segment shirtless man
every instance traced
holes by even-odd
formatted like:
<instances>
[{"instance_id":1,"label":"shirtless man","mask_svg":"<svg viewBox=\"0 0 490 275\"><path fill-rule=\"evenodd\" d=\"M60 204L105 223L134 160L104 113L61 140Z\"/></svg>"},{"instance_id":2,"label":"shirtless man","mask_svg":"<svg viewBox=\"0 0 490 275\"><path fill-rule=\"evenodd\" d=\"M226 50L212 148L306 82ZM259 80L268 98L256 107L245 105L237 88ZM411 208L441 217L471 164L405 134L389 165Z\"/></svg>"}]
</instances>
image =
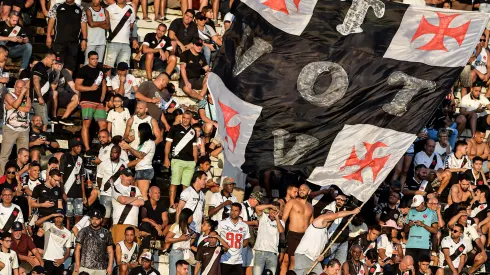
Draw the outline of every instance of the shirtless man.
<instances>
[{"instance_id":1,"label":"shirtless man","mask_svg":"<svg viewBox=\"0 0 490 275\"><path fill-rule=\"evenodd\" d=\"M292 183L287 186L287 192L285 197L281 199L278 200L280 204L280 213L284 213L284 209L286 204L291 200L295 199L298 195L298 190L299 190L296 184ZM285 275L288 269L289 265L289 259L288 255L286 251L287 246L284 246L280 245L279 257L280 269L280 275ZM283 233L284 239L286 239L287 235L287 230Z\"/></svg>"},{"instance_id":2,"label":"shirtless man","mask_svg":"<svg viewBox=\"0 0 490 275\"><path fill-rule=\"evenodd\" d=\"M308 185L302 184L299 189L298 197L290 201L286 204L282 218L285 224L290 218L288 229L288 233L287 240L288 244L287 253L289 256L289 270L294 270L294 254L305 232L308 227L313 221L313 208L311 204L307 202L308 197L311 190Z\"/></svg>"},{"instance_id":3,"label":"shirtless man","mask_svg":"<svg viewBox=\"0 0 490 275\"><path fill-rule=\"evenodd\" d=\"M483 164L483 172L485 173L489 172L490 168L489 169L488 159L490 151L488 144L484 142L485 136L485 131L483 130L477 129L475 134L473 138L472 138L467 141L468 145L468 156L471 160L475 157L477 156L483 159L484 163Z\"/></svg>"},{"instance_id":4,"label":"shirtless man","mask_svg":"<svg viewBox=\"0 0 490 275\"><path fill-rule=\"evenodd\" d=\"M450 195L448 198L448 206L454 203L458 203L463 202L470 201L472 197L472 193L470 189L470 180L467 174L460 174L459 177L459 183L452 186L450 191Z\"/></svg>"}]
</instances>

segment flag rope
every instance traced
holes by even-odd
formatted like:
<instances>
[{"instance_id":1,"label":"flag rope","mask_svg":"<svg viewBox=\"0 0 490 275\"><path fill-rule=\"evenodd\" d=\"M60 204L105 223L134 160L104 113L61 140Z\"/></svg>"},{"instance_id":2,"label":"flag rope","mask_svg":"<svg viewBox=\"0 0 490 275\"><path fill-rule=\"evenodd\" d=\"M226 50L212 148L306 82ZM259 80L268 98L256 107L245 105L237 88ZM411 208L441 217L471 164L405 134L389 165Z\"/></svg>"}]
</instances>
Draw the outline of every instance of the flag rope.
<instances>
[{"instance_id":1,"label":"flag rope","mask_svg":"<svg viewBox=\"0 0 490 275\"><path fill-rule=\"evenodd\" d=\"M335 238L330 241L328 245L319 257L321 256L323 257L335 242L341 234L340 233L346 229L353 219L357 214L351 216L348 221L344 226L339 232ZM309 274L319 262L318 257L310 268L306 274ZM361 210L363 206L364 206L367 201L366 199L359 207Z\"/></svg>"}]
</instances>

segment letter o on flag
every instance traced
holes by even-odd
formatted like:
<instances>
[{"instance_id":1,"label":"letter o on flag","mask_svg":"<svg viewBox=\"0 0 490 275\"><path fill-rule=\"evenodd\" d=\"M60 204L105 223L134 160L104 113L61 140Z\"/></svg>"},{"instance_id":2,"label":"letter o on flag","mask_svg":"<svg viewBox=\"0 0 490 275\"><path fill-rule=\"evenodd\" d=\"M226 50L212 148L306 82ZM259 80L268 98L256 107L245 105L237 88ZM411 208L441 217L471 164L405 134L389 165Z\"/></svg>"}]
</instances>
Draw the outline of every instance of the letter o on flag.
<instances>
[{"instance_id":1,"label":"letter o on flag","mask_svg":"<svg viewBox=\"0 0 490 275\"><path fill-rule=\"evenodd\" d=\"M348 76L343 67L336 63L327 61L321 61L319 62L313 62L306 65L301 71L298 77L297 84L298 90L302 97L313 104L322 107L330 107L344 96L348 87ZM325 92L316 95L313 89L317 78L324 72L329 72L331 76L331 83Z\"/></svg>"}]
</instances>

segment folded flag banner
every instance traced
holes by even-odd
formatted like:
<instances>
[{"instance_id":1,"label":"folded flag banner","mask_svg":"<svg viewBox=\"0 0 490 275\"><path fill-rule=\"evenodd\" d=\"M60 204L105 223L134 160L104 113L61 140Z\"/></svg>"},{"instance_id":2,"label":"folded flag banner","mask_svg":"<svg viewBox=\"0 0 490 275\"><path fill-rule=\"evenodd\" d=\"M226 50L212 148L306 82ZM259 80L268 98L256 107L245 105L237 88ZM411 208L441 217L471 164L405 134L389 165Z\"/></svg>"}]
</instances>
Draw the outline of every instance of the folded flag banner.
<instances>
[{"instance_id":1,"label":"folded flag banner","mask_svg":"<svg viewBox=\"0 0 490 275\"><path fill-rule=\"evenodd\" d=\"M486 26L489 17L484 13L414 7L398 3L375 0L358 0L351 2L303 0L244 0L233 5L235 21L224 37L224 45L217 56L213 70L208 79L208 85L216 106L218 115L219 134L222 141L226 160L233 167L247 173L278 167L296 172L312 183L323 186L335 184L344 192L366 201L403 155L452 86L470 57Z\"/></svg>"}]
</instances>

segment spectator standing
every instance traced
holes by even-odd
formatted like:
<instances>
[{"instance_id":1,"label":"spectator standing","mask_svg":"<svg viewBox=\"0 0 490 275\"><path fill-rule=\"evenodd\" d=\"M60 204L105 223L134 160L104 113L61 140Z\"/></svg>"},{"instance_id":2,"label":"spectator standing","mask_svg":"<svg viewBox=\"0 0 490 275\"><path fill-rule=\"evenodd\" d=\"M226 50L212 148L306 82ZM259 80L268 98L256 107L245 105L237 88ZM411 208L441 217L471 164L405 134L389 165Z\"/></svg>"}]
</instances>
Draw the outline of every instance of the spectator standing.
<instances>
[{"instance_id":1,"label":"spectator standing","mask_svg":"<svg viewBox=\"0 0 490 275\"><path fill-rule=\"evenodd\" d=\"M205 58L201 53L203 48L203 40L199 38L195 38L190 45L191 45L190 49L184 52L180 56L180 67L181 77L179 81L179 87L190 97L199 100L203 100L207 92L207 75L210 70L210 68Z\"/></svg>"},{"instance_id":2,"label":"spectator standing","mask_svg":"<svg viewBox=\"0 0 490 275\"><path fill-rule=\"evenodd\" d=\"M162 121L166 131L170 130L170 126L165 119L165 116L162 116L162 100L166 102L170 100L172 96L167 86L169 85L170 77L165 73L160 73L157 78L151 81L146 81L141 84L138 89L135 95L136 99L140 101L146 102L148 107L148 114L157 121L163 120Z\"/></svg>"},{"instance_id":3,"label":"spectator standing","mask_svg":"<svg viewBox=\"0 0 490 275\"><path fill-rule=\"evenodd\" d=\"M63 275L64 270L64 266L63 264L70 255L70 251L72 239L72 232L63 226L65 215L65 211L62 209L57 209L55 213L44 217L36 221L36 226L42 227L44 231L44 249L43 258L45 262L45 267L48 273L48 274L59 275Z\"/></svg>"},{"instance_id":4,"label":"spectator standing","mask_svg":"<svg viewBox=\"0 0 490 275\"><path fill-rule=\"evenodd\" d=\"M151 252L144 252L141 256L141 265L139 265L132 269L129 275L152 274L150 275L161 275L159 274L161 273L154 268L152 266L153 261Z\"/></svg>"},{"instance_id":5,"label":"spectator standing","mask_svg":"<svg viewBox=\"0 0 490 275\"><path fill-rule=\"evenodd\" d=\"M139 265L138 260L139 250L138 245L135 240L135 229L129 225L125 230L124 235L125 235L125 239L116 244L116 263L118 267L119 275L127 275L133 269Z\"/></svg>"},{"instance_id":6,"label":"spectator standing","mask_svg":"<svg viewBox=\"0 0 490 275\"><path fill-rule=\"evenodd\" d=\"M63 190L66 196L66 204L67 228L71 230L70 221L70 217L75 217L75 225L80 220L83 215L83 205L86 201L86 197L84 185L85 165L83 160L80 156L82 144L81 138L72 138L70 145L71 151L64 153L60 160L60 169L63 173Z\"/></svg>"},{"instance_id":7,"label":"spectator standing","mask_svg":"<svg viewBox=\"0 0 490 275\"><path fill-rule=\"evenodd\" d=\"M47 30L46 45L54 51L59 59L60 62L64 64L65 68L72 74L76 67L76 61L80 43L81 50L85 51L87 47L87 19L85 11L82 7L75 3L75 0L67 0L61 3L57 3L52 6L48 14L49 20ZM82 36L81 42L79 43L80 32ZM51 37L54 29L54 39Z\"/></svg>"},{"instance_id":8,"label":"spectator standing","mask_svg":"<svg viewBox=\"0 0 490 275\"><path fill-rule=\"evenodd\" d=\"M12 203L13 197L14 196L13 191L9 188L4 188L1 192L1 198L2 200L0 204L0 232L10 232L15 222L24 223L24 218L21 209L18 205Z\"/></svg>"},{"instance_id":9,"label":"spectator standing","mask_svg":"<svg viewBox=\"0 0 490 275\"><path fill-rule=\"evenodd\" d=\"M131 116L127 108L123 107L123 96L119 94L113 95L113 101L114 107L109 112L107 118L107 130L111 133L111 137L120 136L124 136L126 125Z\"/></svg>"},{"instance_id":10,"label":"spectator standing","mask_svg":"<svg viewBox=\"0 0 490 275\"><path fill-rule=\"evenodd\" d=\"M14 250L11 250L12 238L9 232L2 232L0 240L1 245L0 254L0 262L4 264L4 268L0 270L0 275L19 275L19 266L17 254Z\"/></svg>"},{"instance_id":11,"label":"spectator standing","mask_svg":"<svg viewBox=\"0 0 490 275\"><path fill-rule=\"evenodd\" d=\"M60 185L62 181L62 176L59 169L53 169L49 171L49 177L43 185L39 185L35 187L32 193L31 202L30 204L32 208L38 208L39 218L50 215L55 213L56 209L63 208L62 202L63 194Z\"/></svg>"},{"instance_id":12,"label":"spectator standing","mask_svg":"<svg viewBox=\"0 0 490 275\"><path fill-rule=\"evenodd\" d=\"M166 72L170 76L174 70L176 66L177 62L176 56L170 53L174 51L173 50L171 40L165 34L167 31L167 26L162 23L158 25L155 33L149 33L145 35L144 41L142 45L142 50L143 54L140 60L140 68L145 68L146 73L148 80L152 79L152 72L155 71L162 72Z\"/></svg>"},{"instance_id":13,"label":"spectator standing","mask_svg":"<svg viewBox=\"0 0 490 275\"><path fill-rule=\"evenodd\" d=\"M229 249L227 242L219 236L217 232L213 230L209 232L209 233L204 240L199 246L197 250L196 259L197 263L196 263L194 275L199 275L197 274L206 275L221 275L220 260L221 255Z\"/></svg>"},{"instance_id":14,"label":"spectator standing","mask_svg":"<svg viewBox=\"0 0 490 275\"><path fill-rule=\"evenodd\" d=\"M99 58L97 52L91 51L88 55L89 61L87 65L79 69L75 84L76 89L81 93L80 105L82 109L82 117L83 121L82 128L82 138L84 145L86 151L90 151L89 129L93 118L97 121L100 130L106 129L106 121L107 115L103 101L104 103L107 88L105 79L102 70L98 68L98 62Z\"/></svg>"},{"instance_id":15,"label":"spectator standing","mask_svg":"<svg viewBox=\"0 0 490 275\"><path fill-rule=\"evenodd\" d=\"M236 197L232 193L234 188L236 184L232 178L228 177L223 180L222 185L223 189L219 192L212 194L211 199L209 203L207 203L209 207L208 210L208 215L211 219L215 221L219 221L228 218L230 211L232 203L237 203L238 201Z\"/></svg>"},{"instance_id":16,"label":"spectator standing","mask_svg":"<svg viewBox=\"0 0 490 275\"><path fill-rule=\"evenodd\" d=\"M221 238L227 241L227 243L230 248L222 255L220 260L221 264L221 274L233 274L242 275L244 274L242 252L243 248L248 246L248 241L250 237L249 228L240 218L240 214L242 211L242 205L238 203L233 203L230 212L230 216L226 219L219 221L217 231Z\"/></svg>"},{"instance_id":17,"label":"spectator standing","mask_svg":"<svg viewBox=\"0 0 490 275\"><path fill-rule=\"evenodd\" d=\"M139 125L146 123L150 126L151 131L155 137L155 144L161 142L161 133L159 129L157 120L153 118L147 114L148 110L148 104L144 102L139 101L136 106L135 114L127 121L125 130L124 135L125 139L129 142L132 148L137 149L141 144L140 140L140 136L138 133L139 129Z\"/></svg>"},{"instance_id":18,"label":"spectator standing","mask_svg":"<svg viewBox=\"0 0 490 275\"><path fill-rule=\"evenodd\" d=\"M171 180L171 184L169 192L170 202L170 208L176 208L175 199L178 184L186 188L190 185L196 164L198 155L197 152L197 139L195 131L190 125L192 114L190 111L186 111L183 116L181 124L172 126L166 138L164 162L164 166L171 169L172 173ZM173 213L171 209L169 213Z\"/></svg>"},{"instance_id":19,"label":"spectator standing","mask_svg":"<svg viewBox=\"0 0 490 275\"><path fill-rule=\"evenodd\" d=\"M164 241L164 233L169 221L168 213L164 203L161 199L160 190L158 186L152 186L149 190L149 199L145 202L144 206L140 208L141 220L142 222L139 228L143 231L148 233L156 238Z\"/></svg>"},{"instance_id":20,"label":"spectator standing","mask_svg":"<svg viewBox=\"0 0 490 275\"><path fill-rule=\"evenodd\" d=\"M134 112L136 101L134 95L138 89L137 80L133 75L128 73L129 68L128 63L120 62L117 66L117 72L116 76L112 79L111 84L112 82L112 88L115 94L123 95L124 99L124 104L123 106Z\"/></svg>"},{"instance_id":21,"label":"spectator standing","mask_svg":"<svg viewBox=\"0 0 490 275\"><path fill-rule=\"evenodd\" d=\"M329 238L335 238L335 236L339 236L331 247L332 254L330 258L334 258L338 260L342 264L346 263L348 251L348 238L349 230L344 228L348 221L345 217L343 217L334 220L328 230ZM335 197L335 201L330 203L322 210L322 214L328 211L335 213L348 210L345 205L347 201L347 196L341 192L337 192Z\"/></svg>"},{"instance_id":22,"label":"spectator standing","mask_svg":"<svg viewBox=\"0 0 490 275\"><path fill-rule=\"evenodd\" d=\"M124 142L122 144L122 148L129 151L132 155L136 157L136 160L128 164L128 166L132 166L135 164L136 175L135 176L137 186L141 192L144 200L148 200L148 191L150 183L154 176L153 162L153 158L155 154L155 150L156 146L155 141L155 136L153 135L151 126L147 123L143 123L138 126L138 133L140 140L137 149L135 149L128 144Z\"/></svg>"},{"instance_id":23,"label":"spectator standing","mask_svg":"<svg viewBox=\"0 0 490 275\"><path fill-rule=\"evenodd\" d=\"M9 13L8 20L0 22L0 44L9 47L9 58L22 58L21 65L21 70L28 68L32 52L32 46L29 42L27 35L23 27L18 24L20 16L20 11L12 11Z\"/></svg>"},{"instance_id":24,"label":"spectator standing","mask_svg":"<svg viewBox=\"0 0 490 275\"><path fill-rule=\"evenodd\" d=\"M29 89L30 87L30 97L32 100L32 106L34 110L34 114L39 116L42 118L43 126L43 131L47 131L48 119L48 114L47 105L49 101L52 96L51 87L48 71L52 66L56 57L54 53L48 52L40 62L36 63L31 71L30 82Z\"/></svg>"},{"instance_id":25,"label":"spectator standing","mask_svg":"<svg viewBox=\"0 0 490 275\"><path fill-rule=\"evenodd\" d=\"M84 271L90 274L112 274L114 259L112 235L110 231L102 227L101 226L103 214L97 209L90 211L90 226L83 228L79 233L76 240L75 259L75 265L74 270L75 274Z\"/></svg>"},{"instance_id":26,"label":"spectator standing","mask_svg":"<svg viewBox=\"0 0 490 275\"><path fill-rule=\"evenodd\" d=\"M193 176L191 180L192 184L192 188L186 188L181 194L179 203L177 207L177 217L183 209L189 209L193 211L193 222L190 227L194 232L201 233L201 226L204 214L204 207L205 203L204 194L201 190L205 188L206 180L206 176L204 172L200 171L196 171Z\"/></svg>"},{"instance_id":27,"label":"spectator standing","mask_svg":"<svg viewBox=\"0 0 490 275\"><path fill-rule=\"evenodd\" d=\"M186 208L179 213L178 218L176 223L171 226L167 235L164 242L172 244L171 250L169 254L169 274L177 274L177 268L176 264L180 260L184 260L184 253L193 253L190 251L191 247L191 239L195 239L195 235L190 227L190 226L193 221L193 210ZM191 270L188 270L188 275L191 275Z\"/></svg>"},{"instance_id":28,"label":"spectator standing","mask_svg":"<svg viewBox=\"0 0 490 275\"><path fill-rule=\"evenodd\" d=\"M126 163L120 158L121 152L121 147L118 145L113 145L110 151L110 159L102 161L97 170L97 184L99 188L100 192L100 202L105 208L105 214L103 224L107 226L110 224L110 220L112 212L112 193L115 182L119 179L121 174L122 170L126 168Z\"/></svg>"},{"instance_id":29,"label":"spectator standing","mask_svg":"<svg viewBox=\"0 0 490 275\"><path fill-rule=\"evenodd\" d=\"M44 265L44 262L42 257L31 238L31 237L26 234L22 233L24 229L21 222L15 222L12 228L12 242L11 249L15 251L19 258L19 266L24 267L27 271L31 271L35 266Z\"/></svg>"},{"instance_id":30,"label":"spectator standing","mask_svg":"<svg viewBox=\"0 0 490 275\"><path fill-rule=\"evenodd\" d=\"M18 149L23 148L28 148L29 142L29 112L31 107L31 103L25 82L21 80L17 80L15 84L14 92L8 92L4 98L4 110L2 144L0 154L0 174L3 174L5 166L11 153L14 143Z\"/></svg>"},{"instance_id":31,"label":"spectator standing","mask_svg":"<svg viewBox=\"0 0 490 275\"><path fill-rule=\"evenodd\" d=\"M134 175L130 169L126 168L121 171L120 181L114 184L112 191L113 205L113 225L131 225L137 227L138 225L138 221L139 207L143 206L144 202L143 197L140 191L137 186L132 186L134 178Z\"/></svg>"},{"instance_id":32,"label":"spectator standing","mask_svg":"<svg viewBox=\"0 0 490 275\"><path fill-rule=\"evenodd\" d=\"M253 275L261 275L265 269L272 271L272 274L276 274L277 264L278 264L277 260L280 234L284 233L284 222L279 217L279 209L280 205L279 202L275 202L269 205L260 205L255 208L256 213L259 219L259 223L255 247L252 248L255 250L254 260ZM268 215L264 215L264 210L268 209L269 211Z\"/></svg>"},{"instance_id":33,"label":"spectator standing","mask_svg":"<svg viewBox=\"0 0 490 275\"><path fill-rule=\"evenodd\" d=\"M425 255L430 257L430 242L431 234L436 234L438 231L438 218L436 213L432 210L426 207L423 196L419 195L415 195L412 201L411 208L407 216L405 227L404 226L405 233L408 233L408 241L406 245L406 255L411 256L416 263L418 263L421 256Z\"/></svg>"},{"instance_id":34,"label":"spectator standing","mask_svg":"<svg viewBox=\"0 0 490 275\"><path fill-rule=\"evenodd\" d=\"M199 37L197 26L195 22L193 21L195 14L194 10L189 9L184 12L183 18L179 18L172 21L169 28L169 37L171 40L173 50L177 56L186 51L192 48L192 43L193 39Z\"/></svg>"},{"instance_id":35,"label":"spectator standing","mask_svg":"<svg viewBox=\"0 0 490 275\"><path fill-rule=\"evenodd\" d=\"M105 53L106 41L106 30L110 30L110 26L109 15L108 11L101 6L101 0L92 0L92 5L86 9L88 27L87 34L87 47L85 51L85 65L89 64L88 63L88 53L92 51L96 51L102 62Z\"/></svg>"},{"instance_id":36,"label":"spectator standing","mask_svg":"<svg viewBox=\"0 0 490 275\"><path fill-rule=\"evenodd\" d=\"M124 0L116 0L116 2L108 6L107 10L109 14L110 22L110 28L109 35L107 38L108 43L107 48L107 55L104 64L113 68L121 62L130 63L131 51L130 42L130 38L136 16L135 12L132 6Z\"/></svg>"}]
</instances>

